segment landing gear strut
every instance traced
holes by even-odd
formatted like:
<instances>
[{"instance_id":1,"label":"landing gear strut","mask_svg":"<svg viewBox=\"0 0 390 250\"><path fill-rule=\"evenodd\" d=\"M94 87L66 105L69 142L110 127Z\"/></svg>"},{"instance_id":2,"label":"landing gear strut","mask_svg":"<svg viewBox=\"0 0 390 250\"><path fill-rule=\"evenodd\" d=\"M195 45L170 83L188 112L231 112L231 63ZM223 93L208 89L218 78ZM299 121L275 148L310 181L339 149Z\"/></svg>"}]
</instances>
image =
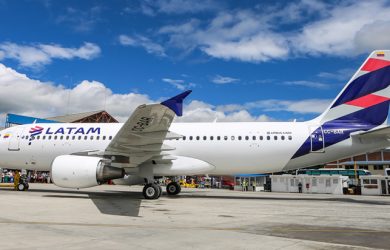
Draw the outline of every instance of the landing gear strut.
<instances>
[{"instance_id":1,"label":"landing gear strut","mask_svg":"<svg viewBox=\"0 0 390 250\"><path fill-rule=\"evenodd\" d=\"M180 193L181 192L181 188L179 184L176 182L172 182L167 185L166 190L168 195L176 195Z\"/></svg>"},{"instance_id":2,"label":"landing gear strut","mask_svg":"<svg viewBox=\"0 0 390 250\"><path fill-rule=\"evenodd\" d=\"M145 185L143 189L143 194L146 200L147 199L157 199L161 196L162 192L162 190L160 186L154 183L149 183Z\"/></svg>"}]
</instances>

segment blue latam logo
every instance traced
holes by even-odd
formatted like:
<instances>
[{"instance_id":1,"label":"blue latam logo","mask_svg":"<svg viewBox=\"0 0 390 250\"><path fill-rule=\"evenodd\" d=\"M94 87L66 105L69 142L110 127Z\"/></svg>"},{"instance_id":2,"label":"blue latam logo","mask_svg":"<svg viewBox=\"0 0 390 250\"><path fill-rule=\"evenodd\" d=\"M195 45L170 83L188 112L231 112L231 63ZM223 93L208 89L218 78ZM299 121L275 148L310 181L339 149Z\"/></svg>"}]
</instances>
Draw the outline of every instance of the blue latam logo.
<instances>
[{"instance_id":1,"label":"blue latam logo","mask_svg":"<svg viewBox=\"0 0 390 250\"><path fill-rule=\"evenodd\" d=\"M39 126L34 126L36 127L30 128L29 134L30 132L31 136L35 136L41 134L43 132L44 128Z\"/></svg>"},{"instance_id":2,"label":"blue latam logo","mask_svg":"<svg viewBox=\"0 0 390 250\"><path fill-rule=\"evenodd\" d=\"M101 127L91 127L87 128L81 127L63 127L55 128L49 127L45 129L45 128L38 126L34 126L36 127L31 128L29 132L32 136L35 136L43 133L46 135L81 135L96 134L100 135L101 131Z\"/></svg>"}]
</instances>

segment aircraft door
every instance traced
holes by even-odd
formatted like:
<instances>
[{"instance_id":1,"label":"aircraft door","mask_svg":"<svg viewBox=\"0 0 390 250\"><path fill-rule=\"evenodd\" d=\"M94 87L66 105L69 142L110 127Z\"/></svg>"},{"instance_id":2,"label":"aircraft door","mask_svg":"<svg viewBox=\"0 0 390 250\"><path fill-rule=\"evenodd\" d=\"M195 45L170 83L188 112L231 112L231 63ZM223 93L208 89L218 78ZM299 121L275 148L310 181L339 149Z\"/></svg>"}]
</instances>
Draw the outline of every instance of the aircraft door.
<instances>
[{"instance_id":1,"label":"aircraft door","mask_svg":"<svg viewBox=\"0 0 390 250\"><path fill-rule=\"evenodd\" d=\"M325 146L324 135L323 131L322 126L318 127L319 126L311 126L310 129L310 136L311 148L311 152L316 153L324 153L325 151Z\"/></svg>"},{"instance_id":2,"label":"aircraft door","mask_svg":"<svg viewBox=\"0 0 390 250\"><path fill-rule=\"evenodd\" d=\"M11 134L10 136L8 148L9 151L19 151L20 149L20 140L23 133L23 128L14 127L16 128L14 130L9 133Z\"/></svg>"}]
</instances>

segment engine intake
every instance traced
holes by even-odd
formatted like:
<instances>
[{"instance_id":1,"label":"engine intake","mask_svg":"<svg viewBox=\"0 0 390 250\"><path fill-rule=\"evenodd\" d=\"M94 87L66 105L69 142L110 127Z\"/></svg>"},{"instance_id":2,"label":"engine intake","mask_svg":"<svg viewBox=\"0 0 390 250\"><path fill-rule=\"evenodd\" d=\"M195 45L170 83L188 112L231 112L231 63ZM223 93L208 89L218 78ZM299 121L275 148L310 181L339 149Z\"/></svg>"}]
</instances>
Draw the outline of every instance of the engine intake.
<instances>
[{"instance_id":1,"label":"engine intake","mask_svg":"<svg viewBox=\"0 0 390 250\"><path fill-rule=\"evenodd\" d=\"M72 188L86 188L96 186L103 182L113 179L123 178L124 174L124 169L120 168L113 167L109 165L106 165L103 159L98 157L79 156L71 155L63 155L55 158L52 164L51 169L51 178L54 184L61 187Z\"/></svg>"}]
</instances>

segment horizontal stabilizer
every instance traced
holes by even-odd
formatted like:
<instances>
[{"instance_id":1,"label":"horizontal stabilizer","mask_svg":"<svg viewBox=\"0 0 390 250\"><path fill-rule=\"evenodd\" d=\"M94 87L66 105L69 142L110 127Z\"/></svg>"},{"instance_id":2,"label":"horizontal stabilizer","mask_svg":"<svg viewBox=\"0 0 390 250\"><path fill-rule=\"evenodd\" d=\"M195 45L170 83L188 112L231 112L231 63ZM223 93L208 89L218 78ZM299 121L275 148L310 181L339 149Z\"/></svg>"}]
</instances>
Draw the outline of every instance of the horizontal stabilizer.
<instances>
[{"instance_id":1,"label":"horizontal stabilizer","mask_svg":"<svg viewBox=\"0 0 390 250\"><path fill-rule=\"evenodd\" d=\"M386 140L390 139L390 126L386 126L388 127L384 127L368 131L364 132L357 132L353 134L351 134L352 139L355 140L359 140L360 143L371 143L381 139Z\"/></svg>"}]
</instances>

